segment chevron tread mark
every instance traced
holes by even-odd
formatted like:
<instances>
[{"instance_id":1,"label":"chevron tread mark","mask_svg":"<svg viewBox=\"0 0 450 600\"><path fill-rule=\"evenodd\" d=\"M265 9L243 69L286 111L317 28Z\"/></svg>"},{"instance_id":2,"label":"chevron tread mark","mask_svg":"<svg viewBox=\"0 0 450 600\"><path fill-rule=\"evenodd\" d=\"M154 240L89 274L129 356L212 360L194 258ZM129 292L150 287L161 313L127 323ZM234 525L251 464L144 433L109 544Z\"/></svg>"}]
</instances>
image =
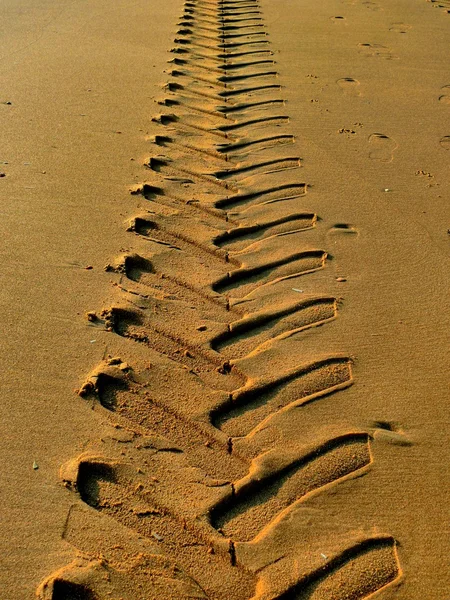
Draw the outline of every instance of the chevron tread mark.
<instances>
[{"instance_id":1,"label":"chevron tread mark","mask_svg":"<svg viewBox=\"0 0 450 600\"><path fill-rule=\"evenodd\" d=\"M79 554L73 562L48 577L37 590L41 600L107 600L110 596L133 600L138 597L175 599L206 598L217 600L364 599L402 579L397 541L387 533L374 534L375 523L343 523L328 511L328 500L358 481L370 486L371 472L377 458L369 428L361 427L355 407L355 423L322 423L319 407L339 405L343 393L355 383L351 353L328 351L326 340L345 305L327 284L333 281L330 253L322 247L321 218L314 209L314 197L302 175L302 161L290 129L275 58L258 0L189 0L184 3L161 92L143 165L141 182L130 189L130 203L140 207L128 223L131 247L106 265L113 281L113 299L89 325L106 330L110 340L106 354L81 385L79 394L104 426L105 434L62 467L61 479L74 501L64 529L64 538ZM322 499L324 521L336 519L334 540L327 540L319 523L316 544L331 545L328 554L314 556L295 534L310 500ZM313 354L302 351L308 338L318 340ZM303 433L291 438L291 422Z\"/></svg>"}]
</instances>

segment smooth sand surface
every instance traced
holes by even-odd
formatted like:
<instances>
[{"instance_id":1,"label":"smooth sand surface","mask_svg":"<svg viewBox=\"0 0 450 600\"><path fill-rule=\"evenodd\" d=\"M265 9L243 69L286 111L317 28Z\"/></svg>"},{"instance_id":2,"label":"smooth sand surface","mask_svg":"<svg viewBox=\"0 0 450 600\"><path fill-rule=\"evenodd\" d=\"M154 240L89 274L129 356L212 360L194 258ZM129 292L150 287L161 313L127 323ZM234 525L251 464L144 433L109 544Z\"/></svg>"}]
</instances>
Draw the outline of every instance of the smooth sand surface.
<instances>
[{"instance_id":1,"label":"smooth sand surface","mask_svg":"<svg viewBox=\"0 0 450 600\"><path fill-rule=\"evenodd\" d=\"M52 0L4 0L0 9L0 148L1 360L1 598L71 600L179 598L354 600L370 596L406 600L447 600L450 587L448 522L450 453L448 432L450 159L450 16L446 2L272 0L215 2L73 1L63 7ZM217 38L213 28L252 17L263 18L270 46L261 41L254 20ZM276 84L282 88L245 92L245 87ZM223 73L245 75L221 86ZM247 59L276 61L233 68ZM254 227L235 239L223 232ZM237 30L236 47L220 48ZM266 139L280 135L290 143L273 145ZM220 57L243 49L255 55ZM240 90L223 102L220 92ZM219 150L217 144L248 144ZM151 155L160 161L145 167Z\"/></svg>"},{"instance_id":2,"label":"smooth sand surface","mask_svg":"<svg viewBox=\"0 0 450 600\"><path fill-rule=\"evenodd\" d=\"M110 277L102 268L128 241L123 223L130 214L129 184L134 182L142 168L139 162L145 151L145 135L167 57L166 53L180 8L176 3L120 2L71 2L65 7L56 2L13 1L2 2L1 109L2 166L0 232L2 264L0 296L2 315L1 439L2 483L2 558L0 566L0 586L4 600L31 597L42 578L72 558L74 552L60 537L71 501L59 484L59 467L98 433L99 425L92 417L92 411L73 394L88 370L103 357L105 346L101 336L87 326L84 313L110 297ZM40 466L33 471L33 460Z\"/></svg>"}]
</instances>

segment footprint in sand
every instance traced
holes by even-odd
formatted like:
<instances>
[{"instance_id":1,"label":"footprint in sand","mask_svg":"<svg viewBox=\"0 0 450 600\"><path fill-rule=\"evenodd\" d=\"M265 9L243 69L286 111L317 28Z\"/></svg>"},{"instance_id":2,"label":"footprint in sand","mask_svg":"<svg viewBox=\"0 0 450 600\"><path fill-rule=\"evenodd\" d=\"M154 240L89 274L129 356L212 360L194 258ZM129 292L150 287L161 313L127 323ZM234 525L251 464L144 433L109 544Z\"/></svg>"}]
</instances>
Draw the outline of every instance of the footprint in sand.
<instances>
[{"instance_id":1,"label":"footprint in sand","mask_svg":"<svg viewBox=\"0 0 450 600\"><path fill-rule=\"evenodd\" d=\"M378 133L374 133L369 136L368 140L370 145L369 158L383 162L391 162L393 159L393 154L399 145L392 139L384 134Z\"/></svg>"},{"instance_id":2,"label":"footprint in sand","mask_svg":"<svg viewBox=\"0 0 450 600\"><path fill-rule=\"evenodd\" d=\"M336 81L337 84L342 90L346 95L357 97L357 96L361 96L361 93L358 89L361 83L357 80L352 78L342 78Z\"/></svg>"},{"instance_id":3,"label":"footprint in sand","mask_svg":"<svg viewBox=\"0 0 450 600\"><path fill-rule=\"evenodd\" d=\"M399 57L393 53L391 49L387 47L380 44L361 43L358 44L359 52L364 55L368 57L375 57L382 58L388 60L398 59Z\"/></svg>"},{"instance_id":4,"label":"footprint in sand","mask_svg":"<svg viewBox=\"0 0 450 600\"><path fill-rule=\"evenodd\" d=\"M450 105L450 85L446 85L441 88L444 93L440 96L439 97L439 101L445 104L446 104Z\"/></svg>"},{"instance_id":5,"label":"footprint in sand","mask_svg":"<svg viewBox=\"0 0 450 600\"><path fill-rule=\"evenodd\" d=\"M336 223L328 230L328 234L347 235L359 235L358 229L354 225L347 223Z\"/></svg>"},{"instance_id":6,"label":"footprint in sand","mask_svg":"<svg viewBox=\"0 0 450 600\"><path fill-rule=\"evenodd\" d=\"M408 32L412 27L411 25L400 22L395 22L394 24L393 22L388 30L396 33L401 33L403 34Z\"/></svg>"},{"instance_id":7,"label":"footprint in sand","mask_svg":"<svg viewBox=\"0 0 450 600\"><path fill-rule=\"evenodd\" d=\"M345 17L341 16L333 16L329 18L331 19L333 23L338 24L344 24L346 25L345 21Z\"/></svg>"},{"instance_id":8,"label":"footprint in sand","mask_svg":"<svg viewBox=\"0 0 450 600\"><path fill-rule=\"evenodd\" d=\"M450 0L426 0L431 2L433 6L439 8L444 9L444 12L449 13L450 13Z\"/></svg>"},{"instance_id":9,"label":"footprint in sand","mask_svg":"<svg viewBox=\"0 0 450 600\"><path fill-rule=\"evenodd\" d=\"M375 12L383 10L383 8L377 3L371 0L366 0L362 2L362 4L363 6L368 9Z\"/></svg>"},{"instance_id":10,"label":"footprint in sand","mask_svg":"<svg viewBox=\"0 0 450 600\"><path fill-rule=\"evenodd\" d=\"M450 134L449 136L445 136L441 138L440 143L441 147L445 149L446 150L450 150Z\"/></svg>"}]
</instances>

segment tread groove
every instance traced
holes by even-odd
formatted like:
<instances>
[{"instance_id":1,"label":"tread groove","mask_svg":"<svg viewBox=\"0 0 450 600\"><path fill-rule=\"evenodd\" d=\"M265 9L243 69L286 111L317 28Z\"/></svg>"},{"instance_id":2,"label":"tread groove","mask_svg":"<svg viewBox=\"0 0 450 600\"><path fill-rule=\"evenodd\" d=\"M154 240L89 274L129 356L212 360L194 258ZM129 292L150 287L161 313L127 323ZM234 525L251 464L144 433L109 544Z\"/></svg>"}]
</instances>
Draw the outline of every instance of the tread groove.
<instances>
[{"instance_id":1,"label":"tread groove","mask_svg":"<svg viewBox=\"0 0 450 600\"><path fill-rule=\"evenodd\" d=\"M289 116L277 113L284 104L269 38L258 0L189 0L184 3L168 65L159 114L151 118L155 134L149 141L157 151L141 167L149 178L130 190L140 209L127 227L134 247L105 267L113 279L114 299L89 325L108 330L112 345L131 355L128 362L106 353L78 392L112 431L62 468L63 483L84 509L86 526L71 529L70 542L88 556L104 556L97 542L89 546L84 536L96 519L106 518L125 538L126 563L114 563L117 547L106 549L104 564L77 566L51 575L39 592L42 600L100 600L120 595L114 581L126 581L135 598L141 596L143 555L136 538L158 548L162 577L171 588L170 599L190 597L237 600L265 600L365 599L402 577L395 539L388 535L373 536L374 525L349 532L348 524L342 525L342 540L322 564L313 561L295 535L284 535L307 501L320 494L325 517L330 493L338 494L355 480L369 480L374 457L369 432L344 423L322 423L320 408L339 403L342 392L354 384L353 361L346 352L331 352L324 343L303 354L303 340L332 330L342 303L322 286L330 281L330 255L320 246L319 216L309 206L308 184L297 177L302 159L285 148L296 140L288 130ZM288 420L305 429L314 421L316 429L289 439ZM301 276L316 293L294 287ZM149 569L145 585L152 586L155 569ZM264 554L275 557L262 568ZM283 535L283 548L273 540Z\"/></svg>"}]
</instances>

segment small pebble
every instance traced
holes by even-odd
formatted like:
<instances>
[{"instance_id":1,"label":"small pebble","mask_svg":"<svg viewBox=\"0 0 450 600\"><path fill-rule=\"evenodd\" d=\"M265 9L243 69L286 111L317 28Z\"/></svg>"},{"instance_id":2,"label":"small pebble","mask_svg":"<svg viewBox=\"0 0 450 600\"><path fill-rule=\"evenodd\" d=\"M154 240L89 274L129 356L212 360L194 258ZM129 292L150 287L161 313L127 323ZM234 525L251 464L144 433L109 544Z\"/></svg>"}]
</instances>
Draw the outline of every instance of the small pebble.
<instances>
[{"instance_id":1,"label":"small pebble","mask_svg":"<svg viewBox=\"0 0 450 600\"><path fill-rule=\"evenodd\" d=\"M93 311L90 311L86 313L86 318L87 316L88 321L93 322L97 321L98 319L98 318L97 314Z\"/></svg>"},{"instance_id":2,"label":"small pebble","mask_svg":"<svg viewBox=\"0 0 450 600\"><path fill-rule=\"evenodd\" d=\"M344 277L337 277L336 280L338 282L345 282L348 280Z\"/></svg>"},{"instance_id":3,"label":"small pebble","mask_svg":"<svg viewBox=\"0 0 450 600\"><path fill-rule=\"evenodd\" d=\"M35 470L39 469L39 467L36 461L33 461L33 469Z\"/></svg>"},{"instance_id":4,"label":"small pebble","mask_svg":"<svg viewBox=\"0 0 450 600\"><path fill-rule=\"evenodd\" d=\"M163 539L163 537L158 534L154 532L152 532L152 536L158 541L162 541Z\"/></svg>"}]
</instances>

